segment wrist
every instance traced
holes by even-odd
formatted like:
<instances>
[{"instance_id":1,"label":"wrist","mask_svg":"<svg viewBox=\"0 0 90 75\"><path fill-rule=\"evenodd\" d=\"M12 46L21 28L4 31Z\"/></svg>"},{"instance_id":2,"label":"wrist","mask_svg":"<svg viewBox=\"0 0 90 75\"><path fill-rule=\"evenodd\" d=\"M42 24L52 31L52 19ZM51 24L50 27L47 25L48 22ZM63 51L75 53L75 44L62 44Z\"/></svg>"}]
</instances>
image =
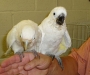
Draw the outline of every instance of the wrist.
<instances>
[{"instance_id":1,"label":"wrist","mask_svg":"<svg viewBox=\"0 0 90 75\"><path fill-rule=\"evenodd\" d=\"M60 73L62 70L59 64L58 65L58 61L55 59L54 59L49 67L48 72L48 74L46 75L60 75Z\"/></svg>"},{"instance_id":2,"label":"wrist","mask_svg":"<svg viewBox=\"0 0 90 75\"><path fill-rule=\"evenodd\" d=\"M78 67L77 63L75 59L69 56L65 56L67 57L61 57L64 68L63 71L59 64L57 60L55 59L54 59L49 67L48 72L48 74L46 75L78 75Z\"/></svg>"}]
</instances>

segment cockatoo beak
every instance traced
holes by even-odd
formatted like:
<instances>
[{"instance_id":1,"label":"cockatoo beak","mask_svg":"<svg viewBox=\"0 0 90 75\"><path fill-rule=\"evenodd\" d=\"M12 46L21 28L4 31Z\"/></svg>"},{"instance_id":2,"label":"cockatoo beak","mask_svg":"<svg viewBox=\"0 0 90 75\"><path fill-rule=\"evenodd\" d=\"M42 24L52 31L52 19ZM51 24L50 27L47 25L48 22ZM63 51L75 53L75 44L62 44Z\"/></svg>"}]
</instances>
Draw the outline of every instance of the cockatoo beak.
<instances>
[{"instance_id":1,"label":"cockatoo beak","mask_svg":"<svg viewBox=\"0 0 90 75\"><path fill-rule=\"evenodd\" d=\"M60 14L56 20L56 23L60 25L62 25L63 24L65 19L65 16L62 12L61 16Z\"/></svg>"},{"instance_id":2,"label":"cockatoo beak","mask_svg":"<svg viewBox=\"0 0 90 75\"><path fill-rule=\"evenodd\" d=\"M29 42L27 40L24 44L24 49L27 50Z\"/></svg>"}]
</instances>

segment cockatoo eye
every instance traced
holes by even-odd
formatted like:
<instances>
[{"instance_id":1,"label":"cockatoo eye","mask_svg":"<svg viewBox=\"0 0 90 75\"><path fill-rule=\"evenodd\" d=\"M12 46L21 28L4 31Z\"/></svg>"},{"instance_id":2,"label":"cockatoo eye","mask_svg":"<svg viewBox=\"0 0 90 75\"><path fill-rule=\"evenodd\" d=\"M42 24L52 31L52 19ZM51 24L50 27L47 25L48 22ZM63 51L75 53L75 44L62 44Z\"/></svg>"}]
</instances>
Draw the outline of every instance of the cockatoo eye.
<instances>
[{"instance_id":1,"label":"cockatoo eye","mask_svg":"<svg viewBox=\"0 0 90 75\"><path fill-rule=\"evenodd\" d=\"M20 39L22 36L23 35L20 35Z\"/></svg>"},{"instance_id":2,"label":"cockatoo eye","mask_svg":"<svg viewBox=\"0 0 90 75\"><path fill-rule=\"evenodd\" d=\"M35 40L35 37L34 38Z\"/></svg>"},{"instance_id":3,"label":"cockatoo eye","mask_svg":"<svg viewBox=\"0 0 90 75\"><path fill-rule=\"evenodd\" d=\"M55 13L52 14L55 15Z\"/></svg>"}]
</instances>

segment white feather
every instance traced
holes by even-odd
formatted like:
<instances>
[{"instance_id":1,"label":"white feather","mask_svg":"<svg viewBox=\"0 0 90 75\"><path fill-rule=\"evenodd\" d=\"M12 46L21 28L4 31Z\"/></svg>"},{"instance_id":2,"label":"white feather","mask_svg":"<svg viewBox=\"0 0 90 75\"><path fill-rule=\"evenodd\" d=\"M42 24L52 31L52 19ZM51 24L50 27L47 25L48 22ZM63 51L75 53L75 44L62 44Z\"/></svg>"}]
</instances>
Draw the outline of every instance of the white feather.
<instances>
[{"instance_id":1,"label":"white feather","mask_svg":"<svg viewBox=\"0 0 90 75\"><path fill-rule=\"evenodd\" d=\"M19 52L23 52L24 51L23 42L28 41L29 42L28 46L28 50L36 49L37 47L36 48L38 40L37 39L39 38L39 34L38 25L34 22L30 20L24 20L20 22L11 29L7 35L7 39L6 39L8 47L11 48L13 48L11 49L15 52L13 53Z\"/></svg>"},{"instance_id":2,"label":"white feather","mask_svg":"<svg viewBox=\"0 0 90 75\"><path fill-rule=\"evenodd\" d=\"M58 25L56 22L56 18L61 14L63 13L65 15L65 19L67 15L66 9L63 7L57 7L53 9L48 16L49 17L47 17L43 20L39 26L40 31L41 29L42 34L41 45L40 43L39 52L40 52L44 54L48 54L46 53L51 54L58 56L65 52L67 49L67 48L71 46L71 40L69 34L68 35L66 24L64 19L64 23L62 25ZM65 42L63 44L66 44L64 45L68 47L64 50L59 50L60 44L61 43L63 42L62 41L63 37ZM54 12L56 15L53 15Z\"/></svg>"}]
</instances>

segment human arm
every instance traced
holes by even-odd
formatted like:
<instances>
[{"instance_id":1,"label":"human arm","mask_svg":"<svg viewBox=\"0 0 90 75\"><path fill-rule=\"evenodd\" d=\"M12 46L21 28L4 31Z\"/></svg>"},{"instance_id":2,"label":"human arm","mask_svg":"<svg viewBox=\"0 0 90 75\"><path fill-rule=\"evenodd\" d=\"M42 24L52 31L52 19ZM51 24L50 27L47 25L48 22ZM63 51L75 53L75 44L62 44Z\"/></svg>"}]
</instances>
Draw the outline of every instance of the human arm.
<instances>
[{"instance_id":1,"label":"human arm","mask_svg":"<svg viewBox=\"0 0 90 75\"><path fill-rule=\"evenodd\" d=\"M63 71L55 58L54 60L49 68L49 74L47 75L78 75L78 71L76 70L78 70L78 66L76 60L69 56L65 56L67 57L61 57L64 67Z\"/></svg>"}]
</instances>

